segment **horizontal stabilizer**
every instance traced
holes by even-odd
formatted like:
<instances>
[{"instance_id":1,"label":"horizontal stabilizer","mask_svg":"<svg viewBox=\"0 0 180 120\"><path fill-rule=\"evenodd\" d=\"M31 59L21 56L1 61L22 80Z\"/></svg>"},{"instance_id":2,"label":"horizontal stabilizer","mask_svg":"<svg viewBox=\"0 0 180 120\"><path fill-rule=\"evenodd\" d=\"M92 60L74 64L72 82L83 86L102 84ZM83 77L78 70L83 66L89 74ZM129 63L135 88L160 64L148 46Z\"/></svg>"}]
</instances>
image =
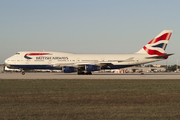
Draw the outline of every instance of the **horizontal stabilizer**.
<instances>
[{"instance_id":1,"label":"horizontal stabilizer","mask_svg":"<svg viewBox=\"0 0 180 120\"><path fill-rule=\"evenodd\" d=\"M146 57L146 59L160 59L165 58L165 59L169 56L175 54L173 53L171 54L162 55L158 56Z\"/></svg>"}]
</instances>

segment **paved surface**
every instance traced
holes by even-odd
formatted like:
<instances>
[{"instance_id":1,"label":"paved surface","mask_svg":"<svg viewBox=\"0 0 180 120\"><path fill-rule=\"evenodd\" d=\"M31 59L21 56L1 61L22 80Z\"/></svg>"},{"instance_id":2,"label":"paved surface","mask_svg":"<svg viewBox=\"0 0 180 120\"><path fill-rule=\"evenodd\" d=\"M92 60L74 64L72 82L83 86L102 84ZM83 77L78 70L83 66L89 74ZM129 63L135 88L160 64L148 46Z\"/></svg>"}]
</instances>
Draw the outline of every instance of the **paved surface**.
<instances>
[{"instance_id":1,"label":"paved surface","mask_svg":"<svg viewBox=\"0 0 180 120\"><path fill-rule=\"evenodd\" d=\"M1 65L0 68L0 74L3 70L3 67Z\"/></svg>"},{"instance_id":2,"label":"paved surface","mask_svg":"<svg viewBox=\"0 0 180 120\"><path fill-rule=\"evenodd\" d=\"M180 73L146 73L143 75L142 75L138 73L131 73L123 74L105 73L94 73L91 75L78 75L75 73L28 73L28 71L25 75L21 75L21 73L17 72L19 73L0 73L0 79L180 79Z\"/></svg>"}]
</instances>

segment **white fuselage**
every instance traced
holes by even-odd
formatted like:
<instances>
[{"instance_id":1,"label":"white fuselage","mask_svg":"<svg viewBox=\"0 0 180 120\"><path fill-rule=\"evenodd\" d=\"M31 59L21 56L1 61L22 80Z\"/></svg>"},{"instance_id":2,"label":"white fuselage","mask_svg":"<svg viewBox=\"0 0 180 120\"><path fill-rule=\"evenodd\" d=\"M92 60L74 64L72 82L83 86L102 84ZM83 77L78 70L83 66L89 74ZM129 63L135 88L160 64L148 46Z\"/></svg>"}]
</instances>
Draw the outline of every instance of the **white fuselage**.
<instances>
[{"instance_id":1,"label":"white fuselage","mask_svg":"<svg viewBox=\"0 0 180 120\"><path fill-rule=\"evenodd\" d=\"M9 65L14 66L21 68L25 68L25 67L33 69L33 67L29 67L34 65L37 66L39 66L39 70L42 65L47 65L55 67L71 66L76 67L87 64L102 66L107 64L116 65L121 65L123 68L124 64L126 66L130 65L130 66L147 63L157 61L163 59L145 59L150 55L138 53L130 54L79 54L63 52L59 52L45 51L41 52L37 51L22 51L24 52L19 52L11 57L5 60L5 63ZM49 53L45 55L26 55L29 53Z\"/></svg>"}]
</instances>

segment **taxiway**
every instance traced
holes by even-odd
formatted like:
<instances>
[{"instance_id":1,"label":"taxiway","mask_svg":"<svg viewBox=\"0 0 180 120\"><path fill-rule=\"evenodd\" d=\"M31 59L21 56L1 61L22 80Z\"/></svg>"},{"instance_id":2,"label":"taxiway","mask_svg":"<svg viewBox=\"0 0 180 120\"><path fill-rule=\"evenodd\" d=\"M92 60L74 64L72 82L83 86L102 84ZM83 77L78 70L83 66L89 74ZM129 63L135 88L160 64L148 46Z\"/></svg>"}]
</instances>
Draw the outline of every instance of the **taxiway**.
<instances>
[{"instance_id":1,"label":"taxiway","mask_svg":"<svg viewBox=\"0 0 180 120\"><path fill-rule=\"evenodd\" d=\"M142 75L139 73L129 73L123 74L105 73L94 73L91 75L77 75L77 73L28 73L28 72L24 75L22 75L19 71L18 73L14 72L11 73L9 72L5 73L0 73L0 79L180 79L180 73L146 73L143 75Z\"/></svg>"}]
</instances>

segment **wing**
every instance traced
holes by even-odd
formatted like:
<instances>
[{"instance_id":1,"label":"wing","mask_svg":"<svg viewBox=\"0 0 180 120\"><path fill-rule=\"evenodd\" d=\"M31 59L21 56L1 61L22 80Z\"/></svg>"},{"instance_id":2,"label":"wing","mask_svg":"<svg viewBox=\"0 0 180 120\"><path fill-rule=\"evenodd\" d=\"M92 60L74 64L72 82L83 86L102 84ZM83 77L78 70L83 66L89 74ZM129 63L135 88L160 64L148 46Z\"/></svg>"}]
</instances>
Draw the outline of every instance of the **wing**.
<instances>
[{"instance_id":1,"label":"wing","mask_svg":"<svg viewBox=\"0 0 180 120\"><path fill-rule=\"evenodd\" d=\"M53 67L61 68L65 66L73 67L78 68L82 68L86 66L87 65L94 65L102 67L103 66L110 66L115 64L116 62L116 64L122 62L128 62L132 60L133 59L135 58L133 57L131 57L125 60L121 60L109 61L110 62L105 61L93 62L85 62L71 63L62 63L64 64L60 63L53 64Z\"/></svg>"}]
</instances>

